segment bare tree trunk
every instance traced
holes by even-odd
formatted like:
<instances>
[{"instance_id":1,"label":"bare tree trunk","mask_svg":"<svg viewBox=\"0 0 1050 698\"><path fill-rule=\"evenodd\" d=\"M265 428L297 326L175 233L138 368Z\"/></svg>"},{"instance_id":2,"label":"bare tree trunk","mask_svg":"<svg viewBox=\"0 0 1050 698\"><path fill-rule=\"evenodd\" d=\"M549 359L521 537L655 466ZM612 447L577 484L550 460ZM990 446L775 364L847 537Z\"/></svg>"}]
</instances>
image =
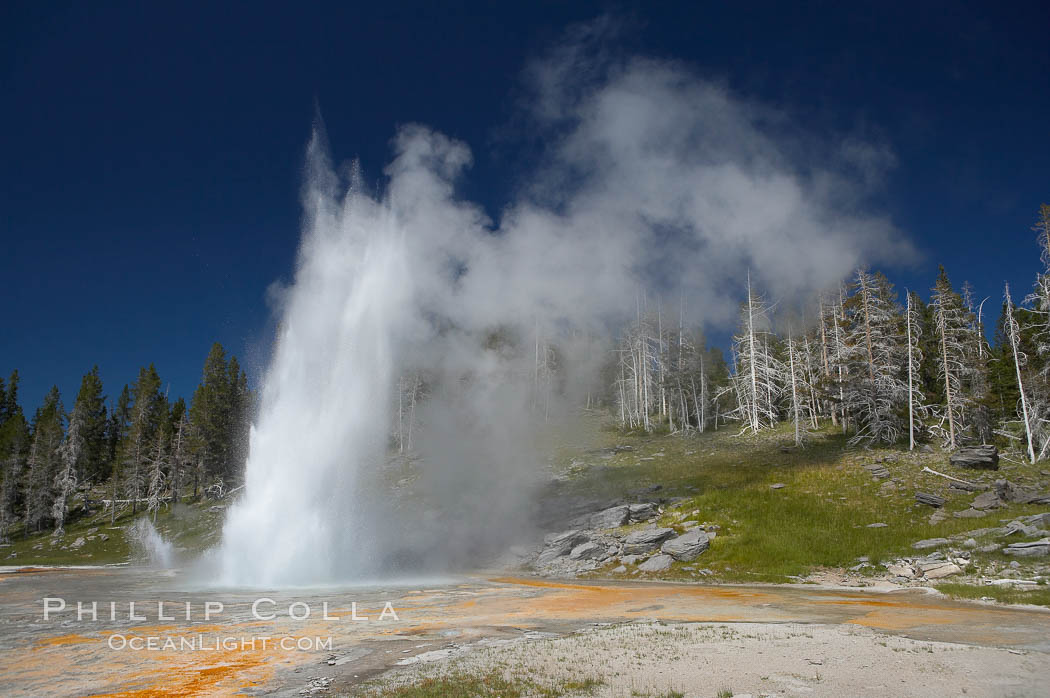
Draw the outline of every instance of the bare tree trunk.
<instances>
[{"instance_id":1,"label":"bare tree trunk","mask_svg":"<svg viewBox=\"0 0 1050 698\"><path fill-rule=\"evenodd\" d=\"M816 396L815 382L811 368L812 364L812 357L808 337L804 337L804 343L806 355L806 366L811 408L811 425L813 429L818 429L818 402Z\"/></svg>"},{"instance_id":2,"label":"bare tree trunk","mask_svg":"<svg viewBox=\"0 0 1050 698\"><path fill-rule=\"evenodd\" d=\"M848 428L848 416L845 408L845 404L843 382L843 368L840 361L838 368L839 391L840 397L840 409L842 432L845 436ZM839 287L839 308L837 313L833 316L835 325L836 339L837 346L841 346L841 339L839 323L839 312L843 315L842 319L845 320L844 313L844 304L841 284Z\"/></svg>"},{"instance_id":3,"label":"bare tree trunk","mask_svg":"<svg viewBox=\"0 0 1050 698\"><path fill-rule=\"evenodd\" d=\"M823 306L823 295L818 296L822 353L822 359L825 377L830 381L831 375L828 352L825 322L825 316ZM831 419L833 425L837 425L838 421L836 412L832 402L829 410Z\"/></svg>"},{"instance_id":4,"label":"bare tree trunk","mask_svg":"<svg viewBox=\"0 0 1050 698\"><path fill-rule=\"evenodd\" d=\"M1007 307L1007 319L1012 350L1014 358L1016 374L1018 382L1019 391L1030 462L1035 463L1036 459L1034 449L1027 404L1022 377L1018 346L1018 328L1013 316L1013 308L1008 285L1006 283L1005 292Z\"/></svg>"},{"instance_id":5,"label":"bare tree trunk","mask_svg":"<svg viewBox=\"0 0 1050 698\"><path fill-rule=\"evenodd\" d=\"M940 322L939 321L942 341L942 356L943 368L945 373L946 407L947 418L949 423L949 431L950 447L953 451L956 447L954 418L952 409L953 399L951 387L951 375L949 367L946 330L947 319L944 315L944 308L939 306L938 311Z\"/></svg>"},{"instance_id":6,"label":"bare tree trunk","mask_svg":"<svg viewBox=\"0 0 1050 698\"><path fill-rule=\"evenodd\" d=\"M865 276L862 272L859 276L862 294L862 299L864 310L865 332L866 344L868 356L869 377L874 391L875 380L873 351L872 346L870 318L869 315L869 305L870 303L867 286L865 280Z\"/></svg>"},{"instance_id":7,"label":"bare tree trunk","mask_svg":"<svg viewBox=\"0 0 1050 698\"><path fill-rule=\"evenodd\" d=\"M418 374L413 385L414 385L410 401L408 430L406 446L408 451L411 452L413 447L414 414L417 398L417 394L420 388L420 379Z\"/></svg>"},{"instance_id":8,"label":"bare tree trunk","mask_svg":"<svg viewBox=\"0 0 1050 698\"><path fill-rule=\"evenodd\" d=\"M752 413L751 417L752 429L757 432L759 427L757 396L758 392L756 366L755 358L757 354L755 344L755 337L753 311L753 300L750 281L750 274L748 270L747 284L748 296L748 330L751 359L749 362L752 391Z\"/></svg>"},{"instance_id":9,"label":"bare tree trunk","mask_svg":"<svg viewBox=\"0 0 1050 698\"><path fill-rule=\"evenodd\" d=\"M802 442L800 424L800 410L798 398L796 377L795 372L795 362L793 340L789 334L788 344L789 362L789 368L791 376L792 400L792 408L794 420L794 436L796 446L800 446Z\"/></svg>"},{"instance_id":10,"label":"bare tree trunk","mask_svg":"<svg viewBox=\"0 0 1050 698\"><path fill-rule=\"evenodd\" d=\"M911 323L912 319L911 300L910 293L906 291L907 297L906 316L907 338L908 354L907 352L908 370L908 403L909 425L909 450L914 450L915 446L914 431L914 409L913 386L913 353L912 330Z\"/></svg>"}]
</instances>

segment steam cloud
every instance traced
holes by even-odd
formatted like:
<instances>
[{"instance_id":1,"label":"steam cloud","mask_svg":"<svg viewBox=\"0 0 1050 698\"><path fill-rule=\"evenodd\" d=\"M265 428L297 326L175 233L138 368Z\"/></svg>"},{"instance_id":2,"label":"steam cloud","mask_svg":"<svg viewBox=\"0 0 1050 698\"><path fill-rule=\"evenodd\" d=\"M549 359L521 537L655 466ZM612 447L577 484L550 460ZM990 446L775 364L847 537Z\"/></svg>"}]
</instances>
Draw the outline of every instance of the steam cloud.
<instances>
[{"instance_id":1,"label":"steam cloud","mask_svg":"<svg viewBox=\"0 0 1050 698\"><path fill-rule=\"evenodd\" d=\"M888 219L865 212L865 200L892 159L884 150L850 138L829 144L798 129L782 113L738 97L676 63L645 58L612 59L600 51L602 24L585 26L526 71L527 110L522 122L543 146L542 158L496 225L479 206L457 198L453 185L473 161L468 146L418 124L399 129L383 197L366 194L356 173L343 182L329 163L322 134L316 133L309 148L304 192L305 224L294 284L284 293L280 334L252 434L245 498L230 509L218 558L222 582L263 586L355 581L475 564L528 525L531 487L540 479L529 413L535 335L557 342L569 380L558 395L568 405L595 382L606 340L633 312L640 287L684 297L687 320L724 328L735 319L745 273L775 297L794 298L834 283L859 263L900 260L913 252ZM386 453L398 378L403 375L425 375L430 395L418 408L420 476L411 493L394 497Z\"/></svg>"}]
</instances>

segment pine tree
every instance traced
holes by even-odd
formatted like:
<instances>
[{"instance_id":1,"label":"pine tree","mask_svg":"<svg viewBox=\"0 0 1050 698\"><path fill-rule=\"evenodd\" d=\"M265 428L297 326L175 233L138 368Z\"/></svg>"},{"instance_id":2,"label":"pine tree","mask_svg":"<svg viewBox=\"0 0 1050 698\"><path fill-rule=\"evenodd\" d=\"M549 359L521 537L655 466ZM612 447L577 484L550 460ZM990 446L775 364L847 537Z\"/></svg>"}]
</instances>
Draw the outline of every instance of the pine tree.
<instances>
[{"instance_id":1,"label":"pine tree","mask_svg":"<svg viewBox=\"0 0 1050 698\"><path fill-rule=\"evenodd\" d=\"M109 463L107 451L107 413L98 366L96 365L92 370L83 376L80 388L74 406L74 413L79 410L81 419L80 432L83 441L75 465L77 477L98 481L108 476L107 467Z\"/></svg>"},{"instance_id":2,"label":"pine tree","mask_svg":"<svg viewBox=\"0 0 1050 698\"><path fill-rule=\"evenodd\" d=\"M173 430L170 453L171 483L172 499L174 505L180 502L186 476L190 471L193 463L190 442L191 425L183 403L183 409L172 411L179 414L178 421Z\"/></svg>"},{"instance_id":3,"label":"pine tree","mask_svg":"<svg viewBox=\"0 0 1050 698\"><path fill-rule=\"evenodd\" d=\"M196 444L208 475L212 477L221 477L228 473L231 457L231 440L234 418L236 386L231 385L231 373L222 344L214 343L205 361L200 384L194 394L190 409L190 418L199 437Z\"/></svg>"},{"instance_id":4,"label":"pine tree","mask_svg":"<svg viewBox=\"0 0 1050 698\"><path fill-rule=\"evenodd\" d=\"M132 504L132 514L137 512L137 502L142 496L148 486L147 479L148 456L157 430L160 425L161 415L166 415L167 407L159 391L161 382L153 364L140 370L138 379L132 389L133 402L132 417L123 458L124 483L125 491Z\"/></svg>"},{"instance_id":5,"label":"pine tree","mask_svg":"<svg viewBox=\"0 0 1050 698\"><path fill-rule=\"evenodd\" d=\"M21 409L18 402L18 389L20 378L17 369L12 371L7 382L6 390L0 391L0 424L4 423L16 414L21 414ZM0 381L0 386L2 386L2 381Z\"/></svg>"},{"instance_id":6,"label":"pine tree","mask_svg":"<svg viewBox=\"0 0 1050 698\"><path fill-rule=\"evenodd\" d=\"M1019 328L1023 325L1018 319L1027 314L1025 310L1011 305L1012 311L1004 300L994 334L994 341L990 349L989 372L989 394L987 402L990 406L997 422L1002 423L1012 420L1015 414L1015 408L1020 398L1010 335L1010 319L1017 323ZM1022 330L1018 331L1018 347L1020 354L1025 357L1022 368L1027 377L1031 372L1030 349Z\"/></svg>"},{"instance_id":7,"label":"pine tree","mask_svg":"<svg viewBox=\"0 0 1050 698\"><path fill-rule=\"evenodd\" d=\"M146 486L147 496L147 511L156 523L157 512L162 502L169 463L169 456L167 450L169 438L168 428L165 426L157 429L150 452L147 458Z\"/></svg>"},{"instance_id":8,"label":"pine tree","mask_svg":"<svg viewBox=\"0 0 1050 698\"><path fill-rule=\"evenodd\" d=\"M894 443L901 435L900 407L906 403L908 394L907 384L901 374L901 368L906 362L907 348L901 340L900 318L890 283L882 274L872 275L862 269L856 272L855 292L851 300L851 320L847 340L849 349L848 368L849 379L846 383L845 398L847 409L856 422L856 432L850 443L869 442Z\"/></svg>"},{"instance_id":9,"label":"pine tree","mask_svg":"<svg viewBox=\"0 0 1050 698\"><path fill-rule=\"evenodd\" d=\"M60 447L58 469L54 482L54 500L52 506L52 517L55 523L55 535L63 535L64 525L69 506L69 502L75 493L78 485L78 463L84 450L86 441L85 435L87 419L86 413L87 407L86 402L78 399L70 416L68 428L65 439Z\"/></svg>"},{"instance_id":10,"label":"pine tree","mask_svg":"<svg viewBox=\"0 0 1050 698\"><path fill-rule=\"evenodd\" d=\"M23 509L22 483L30 441L29 425L16 401L14 411L8 414L6 420L0 428L0 466L2 466L3 480L0 484L0 542L7 542L10 529L18 518L18 512Z\"/></svg>"},{"instance_id":11,"label":"pine tree","mask_svg":"<svg viewBox=\"0 0 1050 698\"><path fill-rule=\"evenodd\" d=\"M116 405L110 412L107 428L107 454L109 463L110 481L109 487L111 502L110 513L111 525L115 522L116 512L116 504L122 484L124 474L123 463L126 440L131 419L131 395L129 386L125 383L118 398Z\"/></svg>"},{"instance_id":12,"label":"pine tree","mask_svg":"<svg viewBox=\"0 0 1050 698\"><path fill-rule=\"evenodd\" d=\"M1030 416L1032 429L1035 434L1037 457L1042 460L1050 449L1050 359L1050 293L1050 205L1042 204L1033 230L1037 233L1037 241L1040 246L1040 258L1044 265L1044 270L1038 274L1033 292L1026 298L1026 303L1030 304L1031 319L1021 329L1020 335L1029 335L1035 344L1036 354L1041 364L1035 372L1035 379L1028 384L1031 389L1031 411Z\"/></svg>"},{"instance_id":13,"label":"pine tree","mask_svg":"<svg viewBox=\"0 0 1050 698\"><path fill-rule=\"evenodd\" d=\"M52 387L45 398L44 404L37 410L32 423L32 443L27 464L24 519L27 534L30 529L39 531L50 512L54 499L53 483L59 468L60 448L63 437L63 412L58 387Z\"/></svg>"}]
</instances>

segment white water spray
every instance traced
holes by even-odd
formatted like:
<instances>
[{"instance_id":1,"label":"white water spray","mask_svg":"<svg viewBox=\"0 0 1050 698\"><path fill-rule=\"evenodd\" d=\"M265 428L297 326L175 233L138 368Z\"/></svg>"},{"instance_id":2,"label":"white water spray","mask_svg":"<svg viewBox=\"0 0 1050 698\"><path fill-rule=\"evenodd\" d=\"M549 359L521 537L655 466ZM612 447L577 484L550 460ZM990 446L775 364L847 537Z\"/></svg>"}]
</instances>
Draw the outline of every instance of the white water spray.
<instances>
[{"instance_id":1,"label":"white water spray","mask_svg":"<svg viewBox=\"0 0 1050 698\"><path fill-rule=\"evenodd\" d=\"M174 548L171 542L164 539L157 530L148 517L140 517L130 531L132 545L151 566L163 569L170 569L174 564Z\"/></svg>"},{"instance_id":2,"label":"white water spray","mask_svg":"<svg viewBox=\"0 0 1050 698\"><path fill-rule=\"evenodd\" d=\"M351 580L373 569L374 550L358 482L362 470L384 455L386 415L392 372L391 330L408 294L401 239L384 208L369 198L351 191L339 208L324 187L325 181L307 181L307 218L294 285L288 292L274 357L265 380L258 419L251 431L245 496L229 509L220 552L221 583L260 586L290 585ZM327 164L322 162L314 178L327 177Z\"/></svg>"}]
</instances>

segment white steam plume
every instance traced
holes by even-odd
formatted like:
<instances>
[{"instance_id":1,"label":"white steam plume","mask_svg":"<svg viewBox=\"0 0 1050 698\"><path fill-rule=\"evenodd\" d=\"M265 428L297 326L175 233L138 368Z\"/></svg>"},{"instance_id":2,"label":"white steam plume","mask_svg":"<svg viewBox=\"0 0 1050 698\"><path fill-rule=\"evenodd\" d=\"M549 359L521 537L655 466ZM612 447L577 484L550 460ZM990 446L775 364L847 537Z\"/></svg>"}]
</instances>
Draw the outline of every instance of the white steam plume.
<instances>
[{"instance_id":1,"label":"white steam plume","mask_svg":"<svg viewBox=\"0 0 1050 698\"><path fill-rule=\"evenodd\" d=\"M886 218L864 212L864 200L890 159L883 150L849 139L827 144L799 131L781 114L743 99L671 62L637 58L613 62L592 51L593 26L582 41L561 46L528 70L531 109L525 122L546 146L541 162L495 227L478 206L456 198L453 184L473 159L467 146L418 124L398 130L385 195L371 198L355 181L341 183L328 163L322 138L315 136L309 150L304 199L307 214L294 284L287 290L277 348L266 378L258 420L252 434L245 498L230 510L219 555L222 581L232 584L276 585L362 580L409 571L476 564L529 522L529 493L539 474L531 441L530 391L535 334L559 342L570 381L561 398L593 382L602 352L584 338L605 337L634 312L638 288L682 291L689 321L721 326L735 318L745 273L775 297L797 297L835 282L859 263L907 259L913 250ZM419 406L420 433L415 437L422 472L414 495L391 496L384 468L394 392L400 375L425 375L430 396Z\"/></svg>"}]
</instances>

